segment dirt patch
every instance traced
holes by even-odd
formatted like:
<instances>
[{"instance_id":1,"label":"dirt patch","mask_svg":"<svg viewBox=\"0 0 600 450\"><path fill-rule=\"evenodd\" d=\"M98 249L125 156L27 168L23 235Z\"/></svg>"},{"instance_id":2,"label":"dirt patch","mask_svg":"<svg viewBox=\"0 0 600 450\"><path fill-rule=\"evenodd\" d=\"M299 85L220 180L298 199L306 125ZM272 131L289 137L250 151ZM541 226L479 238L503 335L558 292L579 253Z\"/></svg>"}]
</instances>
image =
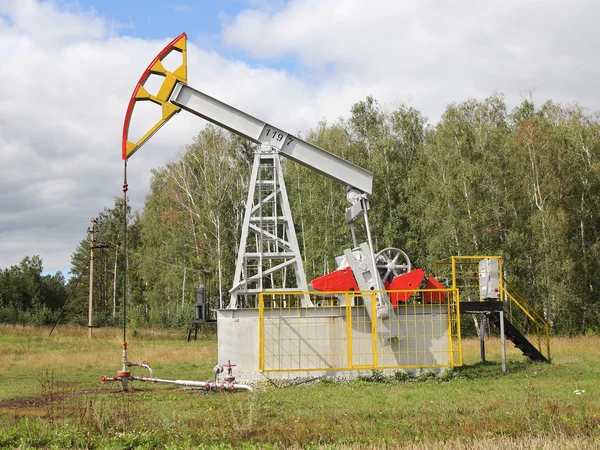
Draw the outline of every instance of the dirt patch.
<instances>
[{"instance_id":1,"label":"dirt patch","mask_svg":"<svg viewBox=\"0 0 600 450\"><path fill-rule=\"evenodd\" d=\"M0 401L0 413L9 411L11 412L23 410L36 410L46 408L51 402L60 402L72 397L84 395L100 395L121 393L120 389L99 389L97 390L87 390L68 392L60 392L33 397ZM173 389L146 388L133 388L126 394L148 393L167 394L177 390Z\"/></svg>"},{"instance_id":2,"label":"dirt patch","mask_svg":"<svg viewBox=\"0 0 600 450\"><path fill-rule=\"evenodd\" d=\"M50 406L61 403L66 399L76 395L97 394L111 393L111 391L103 390L96 391L66 392L60 392L33 397L0 401L0 414L13 414L35 416L41 416L46 414Z\"/></svg>"},{"instance_id":3,"label":"dirt patch","mask_svg":"<svg viewBox=\"0 0 600 450\"><path fill-rule=\"evenodd\" d=\"M42 395L37 397L33 397L0 401L0 415L10 415L16 417L30 416L31 417L54 416L59 409L64 413L68 408L64 406L66 400L77 395L94 394L103 394L112 392L105 390L98 390L100 391L74 392L69 393L64 392Z\"/></svg>"},{"instance_id":4,"label":"dirt patch","mask_svg":"<svg viewBox=\"0 0 600 450\"><path fill-rule=\"evenodd\" d=\"M40 397L17 399L10 400L0 401L0 410L17 410L21 409L42 408L47 404L49 400L45 397L40 396Z\"/></svg>"},{"instance_id":5,"label":"dirt patch","mask_svg":"<svg viewBox=\"0 0 600 450\"><path fill-rule=\"evenodd\" d=\"M43 416L46 412L45 407L49 401L42 397L36 397L34 398L29 398L0 401L0 414L6 414L22 416Z\"/></svg>"}]
</instances>

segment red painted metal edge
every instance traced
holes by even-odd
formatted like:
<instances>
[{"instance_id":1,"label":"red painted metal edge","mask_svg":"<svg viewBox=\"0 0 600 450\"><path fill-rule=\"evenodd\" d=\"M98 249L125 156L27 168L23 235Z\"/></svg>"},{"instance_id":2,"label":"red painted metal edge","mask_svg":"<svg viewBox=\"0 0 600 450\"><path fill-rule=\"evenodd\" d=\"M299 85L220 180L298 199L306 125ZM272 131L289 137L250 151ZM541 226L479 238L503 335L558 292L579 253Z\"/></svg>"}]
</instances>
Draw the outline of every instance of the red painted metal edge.
<instances>
[{"instance_id":1,"label":"red painted metal edge","mask_svg":"<svg viewBox=\"0 0 600 450\"><path fill-rule=\"evenodd\" d=\"M399 302L405 303L409 298L420 286L425 276L424 272L422 268L417 269L394 278L390 284L389 289L391 291L396 291L400 290L405 292L390 292L390 299L393 307L397 307Z\"/></svg>"},{"instance_id":2,"label":"red painted metal edge","mask_svg":"<svg viewBox=\"0 0 600 450\"><path fill-rule=\"evenodd\" d=\"M446 291L438 291L430 292L432 291L423 293L423 303L446 303ZM446 287L432 276L429 275L425 289L446 289Z\"/></svg>"},{"instance_id":3,"label":"red painted metal edge","mask_svg":"<svg viewBox=\"0 0 600 450\"><path fill-rule=\"evenodd\" d=\"M135 87L129 102L123 126L122 143L122 158L123 160L127 159L126 152L126 147L129 128L131 117L139 88L146 82L150 74L150 70L157 61L162 59L175 45L182 38L186 37L186 33L184 32L177 37L166 46L151 62L143 73Z\"/></svg>"},{"instance_id":4,"label":"red painted metal edge","mask_svg":"<svg viewBox=\"0 0 600 450\"><path fill-rule=\"evenodd\" d=\"M324 292L347 291L353 290L358 292L359 288L353 274L352 270L348 266L347 268L339 269L310 281L311 286L316 290Z\"/></svg>"}]
</instances>

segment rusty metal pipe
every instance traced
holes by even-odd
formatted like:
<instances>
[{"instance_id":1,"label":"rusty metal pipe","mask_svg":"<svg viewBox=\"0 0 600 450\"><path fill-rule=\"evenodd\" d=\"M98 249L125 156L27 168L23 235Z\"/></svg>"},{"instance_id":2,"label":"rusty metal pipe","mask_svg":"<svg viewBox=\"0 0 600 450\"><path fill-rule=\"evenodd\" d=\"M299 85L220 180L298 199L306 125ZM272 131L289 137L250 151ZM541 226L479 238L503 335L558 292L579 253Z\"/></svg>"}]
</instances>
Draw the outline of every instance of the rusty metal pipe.
<instances>
[{"instance_id":1,"label":"rusty metal pipe","mask_svg":"<svg viewBox=\"0 0 600 450\"><path fill-rule=\"evenodd\" d=\"M148 365L147 361L144 361L140 363L136 362L127 362L127 366L130 367L135 366L139 367L146 368L149 370L150 374L150 378L152 378L154 377L153 373L153 369Z\"/></svg>"}]
</instances>

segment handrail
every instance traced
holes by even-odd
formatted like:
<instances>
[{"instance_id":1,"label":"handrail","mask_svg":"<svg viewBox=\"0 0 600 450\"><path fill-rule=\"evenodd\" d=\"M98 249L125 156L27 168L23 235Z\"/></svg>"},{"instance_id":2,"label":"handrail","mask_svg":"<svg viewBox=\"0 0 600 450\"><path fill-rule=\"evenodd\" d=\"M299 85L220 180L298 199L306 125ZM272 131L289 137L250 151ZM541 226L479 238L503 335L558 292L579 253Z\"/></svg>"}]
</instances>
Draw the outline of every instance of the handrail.
<instances>
[{"instance_id":1,"label":"handrail","mask_svg":"<svg viewBox=\"0 0 600 450\"><path fill-rule=\"evenodd\" d=\"M508 320L520 329L523 334L530 334L532 342L537 342L537 349L550 360L550 326L541 314L527 302L523 296L502 276L499 276L498 299L503 304ZM480 255L474 256L469 255L465 256L453 256L445 260L437 262L434 266L435 277L443 276L450 282L452 287L460 291L461 301L487 301L481 298L480 285L480 274L475 267L480 264L482 259L498 259L498 274L504 273L502 257Z\"/></svg>"},{"instance_id":2,"label":"handrail","mask_svg":"<svg viewBox=\"0 0 600 450\"><path fill-rule=\"evenodd\" d=\"M505 290L505 293L511 301L517 305L534 323L537 323L537 320L530 314L529 314L528 310L523 307L509 292Z\"/></svg>"},{"instance_id":3,"label":"handrail","mask_svg":"<svg viewBox=\"0 0 600 450\"><path fill-rule=\"evenodd\" d=\"M544 325L549 326L547 322L525 299L504 277L504 283L514 292L521 302L531 310Z\"/></svg>"},{"instance_id":4,"label":"handrail","mask_svg":"<svg viewBox=\"0 0 600 450\"><path fill-rule=\"evenodd\" d=\"M544 353L542 344L541 329L543 329L545 349L546 349L546 358L550 361L550 341L549 324L524 298L507 280L503 278L504 286L508 286L512 291L511 293L506 287L502 287L502 290L506 297L511 302L508 304L509 310L509 318L512 319L514 315L512 311L511 305L514 304L532 321L535 326L535 333L537 337L537 346L540 353ZM513 320L510 320L513 325L518 325L517 321ZM522 326L521 331L525 332Z\"/></svg>"}]
</instances>

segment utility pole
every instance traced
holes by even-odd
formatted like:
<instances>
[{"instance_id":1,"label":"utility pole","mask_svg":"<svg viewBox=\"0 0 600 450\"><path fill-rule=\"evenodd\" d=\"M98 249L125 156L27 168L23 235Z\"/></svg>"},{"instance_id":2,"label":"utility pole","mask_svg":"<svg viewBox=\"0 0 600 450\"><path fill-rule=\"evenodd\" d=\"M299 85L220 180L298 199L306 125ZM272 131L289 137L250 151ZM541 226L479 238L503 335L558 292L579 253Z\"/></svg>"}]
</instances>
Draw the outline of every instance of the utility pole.
<instances>
[{"instance_id":1,"label":"utility pole","mask_svg":"<svg viewBox=\"0 0 600 450\"><path fill-rule=\"evenodd\" d=\"M93 217L91 220L90 235L90 260L89 293L88 326L88 338L91 339L92 335L92 319L93 297L93 271L95 240L94 241L95 225L96 221Z\"/></svg>"}]
</instances>

